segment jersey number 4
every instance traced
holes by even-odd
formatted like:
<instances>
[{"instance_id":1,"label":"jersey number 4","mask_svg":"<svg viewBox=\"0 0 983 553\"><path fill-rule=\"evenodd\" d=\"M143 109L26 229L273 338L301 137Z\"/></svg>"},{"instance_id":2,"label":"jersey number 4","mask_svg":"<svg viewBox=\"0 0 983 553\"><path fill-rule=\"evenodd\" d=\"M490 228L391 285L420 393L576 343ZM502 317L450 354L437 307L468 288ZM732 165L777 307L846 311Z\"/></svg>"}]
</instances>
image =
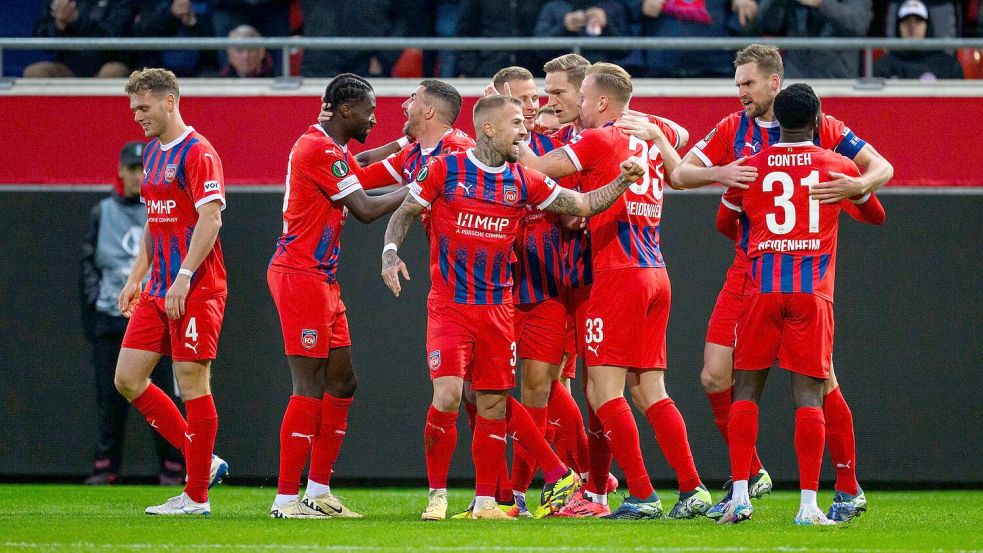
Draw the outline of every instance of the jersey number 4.
<instances>
[{"instance_id":1,"label":"jersey number 4","mask_svg":"<svg viewBox=\"0 0 983 553\"><path fill-rule=\"evenodd\" d=\"M790 201L796 189L793 178L787 173L778 171L769 173L762 182L762 191L767 192L773 192L776 183L780 183L782 187L781 195L774 197L775 206L783 210L783 220L780 224L775 213L766 214L766 223L769 231L774 234L779 235L787 234L794 228L796 220L796 213L794 204ZM808 201L809 213L809 233L819 233L819 218L820 202L810 196ZM819 172L814 170L801 180L799 184L808 190L811 186L819 183Z\"/></svg>"}]
</instances>

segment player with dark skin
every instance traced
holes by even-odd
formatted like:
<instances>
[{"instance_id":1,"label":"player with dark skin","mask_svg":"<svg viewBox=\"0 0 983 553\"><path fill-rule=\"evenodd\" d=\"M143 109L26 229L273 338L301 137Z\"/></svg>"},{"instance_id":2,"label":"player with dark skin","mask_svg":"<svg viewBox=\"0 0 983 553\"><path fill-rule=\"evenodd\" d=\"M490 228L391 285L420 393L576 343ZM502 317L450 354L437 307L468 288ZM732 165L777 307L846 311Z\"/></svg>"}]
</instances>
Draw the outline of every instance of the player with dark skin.
<instances>
[{"instance_id":1,"label":"player with dark skin","mask_svg":"<svg viewBox=\"0 0 983 553\"><path fill-rule=\"evenodd\" d=\"M287 356L293 383L293 394L320 399L325 392L337 398L349 398L354 396L357 386L357 380L352 366L350 346L331 349L327 359L298 356ZM340 145L345 146L353 139L363 144L376 121L374 113L376 106L374 94L370 94L368 99L356 102L345 102L334 109L333 117L320 123L328 135ZM363 223L369 223L382 216L393 212L402 202L407 192L405 187L379 197L370 197L361 189L344 197L340 201L356 219Z\"/></svg>"}]
</instances>

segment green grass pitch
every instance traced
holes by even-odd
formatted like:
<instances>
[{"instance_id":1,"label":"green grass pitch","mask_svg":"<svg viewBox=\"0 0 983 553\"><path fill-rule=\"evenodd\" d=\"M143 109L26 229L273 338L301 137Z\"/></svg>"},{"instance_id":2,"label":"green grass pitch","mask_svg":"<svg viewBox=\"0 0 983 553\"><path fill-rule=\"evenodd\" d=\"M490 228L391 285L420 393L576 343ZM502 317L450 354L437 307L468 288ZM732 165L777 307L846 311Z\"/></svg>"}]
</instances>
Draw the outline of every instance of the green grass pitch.
<instances>
[{"instance_id":1,"label":"green grass pitch","mask_svg":"<svg viewBox=\"0 0 983 553\"><path fill-rule=\"evenodd\" d=\"M420 522L419 515L427 500L424 489L335 489L350 507L367 515L363 520L270 520L267 513L276 489L222 485L211 492L212 516L187 518L152 517L143 514L143 509L178 493L178 489L143 486L91 487L60 485L0 485L0 552L91 552L334 551L376 552L397 551L481 551L586 553L612 551L692 552L717 551L733 553L763 551L875 552L983 550L983 491L869 492L870 511L851 524L833 528L799 528L790 524L798 505L798 492L777 492L755 502L754 519L736 526L720 527L705 519L684 521L520 520L511 522L469 521ZM468 506L469 490L451 490L451 510L455 512ZM667 511L676 497L672 492L659 489ZM831 493L821 493L821 506L827 506Z\"/></svg>"}]
</instances>

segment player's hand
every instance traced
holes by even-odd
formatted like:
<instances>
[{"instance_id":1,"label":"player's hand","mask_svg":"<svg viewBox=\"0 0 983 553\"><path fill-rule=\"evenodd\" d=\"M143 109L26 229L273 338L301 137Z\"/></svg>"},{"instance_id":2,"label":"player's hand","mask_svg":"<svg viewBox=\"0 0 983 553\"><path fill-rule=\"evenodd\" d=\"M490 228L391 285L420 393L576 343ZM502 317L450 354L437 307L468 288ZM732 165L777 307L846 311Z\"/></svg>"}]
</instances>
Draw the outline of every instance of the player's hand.
<instances>
[{"instance_id":1,"label":"player's hand","mask_svg":"<svg viewBox=\"0 0 983 553\"><path fill-rule=\"evenodd\" d=\"M510 86L507 82L503 84L503 91L500 93L495 87L493 83L489 83L484 90L484 97L501 95L512 97Z\"/></svg>"},{"instance_id":2,"label":"player's hand","mask_svg":"<svg viewBox=\"0 0 983 553\"><path fill-rule=\"evenodd\" d=\"M388 250L383 255L383 260L382 277L388 288L393 292L396 297L399 297L401 290L401 286L399 278L400 273L408 282L410 278L407 267L394 251Z\"/></svg>"},{"instance_id":3,"label":"player's hand","mask_svg":"<svg viewBox=\"0 0 983 553\"><path fill-rule=\"evenodd\" d=\"M743 27L748 25L756 19L758 12L758 3L754 0L732 0L732 4L731 8L734 13L738 15L740 25Z\"/></svg>"},{"instance_id":4,"label":"player's hand","mask_svg":"<svg viewBox=\"0 0 983 553\"><path fill-rule=\"evenodd\" d=\"M185 314L186 301L190 288L190 277L179 274L167 291L165 298L165 309L169 318L173 320L177 320Z\"/></svg>"},{"instance_id":5,"label":"player's hand","mask_svg":"<svg viewBox=\"0 0 983 553\"><path fill-rule=\"evenodd\" d=\"M646 169L644 165L642 165L643 161L635 157L629 157L620 164L621 176L625 181L633 183L645 175Z\"/></svg>"},{"instance_id":6,"label":"player's hand","mask_svg":"<svg viewBox=\"0 0 983 553\"><path fill-rule=\"evenodd\" d=\"M658 126L650 122L647 117L628 114L622 116L615 122L614 126L619 128L626 134L631 135L646 141L653 141L660 137L664 137L664 134Z\"/></svg>"},{"instance_id":7,"label":"player's hand","mask_svg":"<svg viewBox=\"0 0 983 553\"><path fill-rule=\"evenodd\" d=\"M128 281L122 289L118 299L118 308L124 317L129 318L132 314L133 310L138 302L140 297L140 284Z\"/></svg>"},{"instance_id":8,"label":"player's hand","mask_svg":"<svg viewBox=\"0 0 983 553\"><path fill-rule=\"evenodd\" d=\"M829 172L830 176L835 180L825 182L821 182L810 187L810 197L817 200L824 204L835 203L848 198L855 198L861 196L866 193L865 186L859 178L836 172Z\"/></svg>"},{"instance_id":9,"label":"player's hand","mask_svg":"<svg viewBox=\"0 0 983 553\"><path fill-rule=\"evenodd\" d=\"M318 121L322 126L328 122L332 117L334 113L330 110L331 104L329 103L322 103L321 110L318 116Z\"/></svg>"},{"instance_id":10,"label":"player's hand","mask_svg":"<svg viewBox=\"0 0 983 553\"><path fill-rule=\"evenodd\" d=\"M753 167L741 165L748 159L748 156L744 156L725 166L715 168L714 173L714 177L716 181L725 186L734 188L745 189L749 189L749 183L753 182L757 177L757 169Z\"/></svg>"}]
</instances>

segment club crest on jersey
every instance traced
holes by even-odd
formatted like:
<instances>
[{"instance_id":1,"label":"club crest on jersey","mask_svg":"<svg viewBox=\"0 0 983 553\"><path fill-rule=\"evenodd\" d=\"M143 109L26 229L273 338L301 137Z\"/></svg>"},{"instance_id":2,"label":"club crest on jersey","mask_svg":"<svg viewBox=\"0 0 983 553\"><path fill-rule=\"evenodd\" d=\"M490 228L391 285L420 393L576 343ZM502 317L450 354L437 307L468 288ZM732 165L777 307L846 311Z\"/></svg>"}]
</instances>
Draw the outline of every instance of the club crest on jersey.
<instances>
[{"instance_id":1,"label":"club crest on jersey","mask_svg":"<svg viewBox=\"0 0 983 553\"><path fill-rule=\"evenodd\" d=\"M436 350L429 353L429 358L428 363L431 371L435 371L439 369L441 364L441 354L440 350Z\"/></svg>"},{"instance_id":2,"label":"club crest on jersey","mask_svg":"<svg viewBox=\"0 0 983 553\"><path fill-rule=\"evenodd\" d=\"M165 166L164 177L164 181L167 183L171 183L175 179L177 170L177 164L169 164Z\"/></svg>"},{"instance_id":3,"label":"club crest on jersey","mask_svg":"<svg viewBox=\"0 0 983 553\"><path fill-rule=\"evenodd\" d=\"M512 186L506 186L503 188L504 192L504 199L506 203L513 204L517 203L518 197L518 192L516 187Z\"/></svg>"},{"instance_id":4,"label":"club crest on jersey","mask_svg":"<svg viewBox=\"0 0 983 553\"><path fill-rule=\"evenodd\" d=\"M314 348L317 344L318 334L317 330L309 329L303 329L301 335L301 344L305 349L310 350Z\"/></svg>"},{"instance_id":5,"label":"club crest on jersey","mask_svg":"<svg viewBox=\"0 0 983 553\"><path fill-rule=\"evenodd\" d=\"M347 163L342 160L336 160L331 166L331 171L334 176L340 178L345 177L349 172L349 167Z\"/></svg>"},{"instance_id":6,"label":"club crest on jersey","mask_svg":"<svg viewBox=\"0 0 983 553\"><path fill-rule=\"evenodd\" d=\"M429 173L429 165L425 165L419 172L416 179L419 182L423 182L427 177Z\"/></svg>"}]
</instances>

